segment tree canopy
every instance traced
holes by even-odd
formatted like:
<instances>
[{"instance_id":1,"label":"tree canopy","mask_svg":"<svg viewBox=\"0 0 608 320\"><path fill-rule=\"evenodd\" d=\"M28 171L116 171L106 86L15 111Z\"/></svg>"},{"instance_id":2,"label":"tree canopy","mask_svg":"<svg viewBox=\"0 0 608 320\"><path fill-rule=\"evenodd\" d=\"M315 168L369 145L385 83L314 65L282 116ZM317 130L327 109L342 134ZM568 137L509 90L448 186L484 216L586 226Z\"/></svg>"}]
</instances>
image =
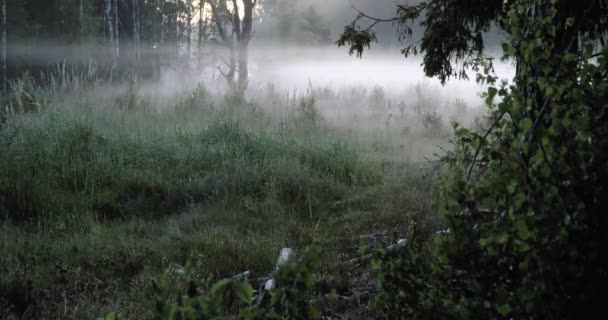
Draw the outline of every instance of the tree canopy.
<instances>
[{"instance_id":1,"label":"tree canopy","mask_svg":"<svg viewBox=\"0 0 608 320\"><path fill-rule=\"evenodd\" d=\"M395 16L388 18L372 17L360 11L353 23L345 27L344 31L337 43L340 47L348 44L350 52L361 56L365 48L369 48L376 39L374 28L378 23L393 23L397 27L400 40L411 39L413 24L419 23L423 30L420 41L409 43L402 51L403 55L422 54L424 70L428 77L438 77L443 83L452 76L467 77L466 68L475 67L484 59L485 44L483 35L495 26L509 35L516 32L508 22L508 13L519 1L512 0L428 0L415 5L402 4L397 6ZM577 51L582 36L593 38L604 46L608 32L608 0L586 0L585 5L569 0L555 0L557 13L553 22L556 34L560 42L554 49L560 51ZM532 16L540 13L541 8L532 1L525 10L525 14Z\"/></svg>"}]
</instances>

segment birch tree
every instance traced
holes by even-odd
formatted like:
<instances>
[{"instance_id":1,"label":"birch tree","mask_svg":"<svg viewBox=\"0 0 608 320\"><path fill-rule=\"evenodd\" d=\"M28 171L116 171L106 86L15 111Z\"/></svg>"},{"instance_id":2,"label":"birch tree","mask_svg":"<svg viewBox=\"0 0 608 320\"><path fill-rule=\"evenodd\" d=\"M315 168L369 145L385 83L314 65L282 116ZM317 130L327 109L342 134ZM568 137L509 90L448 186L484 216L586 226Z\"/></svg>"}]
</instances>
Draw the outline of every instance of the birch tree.
<instances>
[{"instance_id":1,"label":"birch tree","mask_svg":"<svg viewBox=\"0 0 608 320\"><path fill-rule=\"evenodd\" d=\"M66 14L65 8L65 4L63 0L59 0L58 2L59 20L59 30L58 28L59 33L63 33L66 32L65 24Z\"/></svg>"},{"instance_id":2,"label":"birch tree","mask_svg":"<svg viewBox=\"0 0 608 320\"><path fill-rule=\"evenodd\" d=\"M132 17L133 39L133 51L135 59L139 64L141 58L141 34L140 13L138 0L132 0Z\"/></svg>"},{"instance_id":3,"label":"birch tree","mask_svg":"<svg viewBox=\"0 0 608 320\"><path fill-rule=\"evenodd\" d=\"M211 8L212 15L219 37L221 40L221 45L229 51L229 61L225 62L228 68L228 72L224 72L220 66L218 69L226 79L229 85L233 87L236 73L236 55L234 39L235 32L228 34L226 26L232 19L233 26L233 30L235 29L233 15L228 9L225 1L214 1L212 0L208 2ZM235 10L236 14L238 17L238 10Z\"/></svg>"},{"instance_id":4,"label":"birch tree","mask_svg":"<svg viewBox=\"0 0 608 320\"><path fill-rule=\"evenodd\" d=\"M1 78L2 84L2 91L3 93L7 92L7 55L6 51L7 43L7 17L6 4L6 0L2 0L1 8L2 14L2 80Z\"/></svg>"},{"instance_id":5,"label":"birch tree","mask_svg":"<svg viewBox=\"0 0 608 320\"><path fill-rule=\"evenodd\" d=\"M113 18L114 26L114 36L115 52L115 56L117 60L120 56L120 51L119 30L119 23L118 4L118 0L114 0L114 20Z\"/></svg>"},{"instance_id":6,"label":"birch tree","mask_svg":"<svg viewBox=\"0 0 608 320\"><path fill-rule=\"evenodd\" d=\"M206 41L208 36L207 33L207 29L208 27L206 18L204 16L205 5L206 1L204 0L199 0L199 14L198 29L199 27L198 34L198 61L199 67L203 65L203 58L204 54L203 49L203 41Z\"/></svg>"},{"instance_id":7,"label":"birch tree","mask_svg":"<svg viewBox=\"0 0 608 320\"><path fill-rule=\"evenodd\" d=\"M230 50L230 60L228 64L229 69L228 74L220 70L229 83L237 89L241 91L246 89L249 75L248 68L248 54L249 44L253 34L253 13L258 0L242 0L243 17L240 16L240 8L238 0L231 0L232 7L232 11L228 11L232 28L232 32L229 36L225 31L223 17L219 8L227 8L226 2L218 1L220 2L209 1L212 11L213 17L221 39L224 46ZM238 80L235 84L235 78L238 70ZM217 6L222 5L222 7Z\"/></svg>"},{"instance_id":8,"label":"birch tree","mask_svg":"<svg viewBox=\"0 0 608 320\"><path fill-rule=\"evenodd\" d=\"M84 36L85 32L84 30L85 26L84 15L84 1L86 0L80 0L79 3L79 15L80 33L80 37L81 53L84 45Z\"/></svg>"},{"instance_id":9,"label":"birch tree","mask_svg":"<svg viewBox=\"0 0 608 320\"><path fill-rule=\"evenodd\" d=\"M105 11L104 18L107 24L107 34L109 38L112 48L112 54L114 62L116 60L115 51L116 45L114 37L115 35L114 31L114 27L112 11L112 0L105 0Z\"/></svg>"},{"instance_id":10,"label":"birch tree","mask_svg":"<svg viewBox=\"0 0 608 320\"><path fill-rule=\"evenodd\" d=\"M244 89L247 85L249 75L248 64L248 54L249 44L252 37L253 27L253 11L257 3L257 0L242 0L244 9L244 13L243 18L240 24L240 29L238 35L239 66L238 68L239 74L239 86ZM236 5L236 0L232 0L235 6L235 17L238 18L239 12Z\"/></svg>"},{"instance_id":11,"label":"birch tree","mask_svg":"<svg viewBox=\"0 0 608 320\"><path fill-rule=\"evenodd\" d=\"M192 27L192 11L193 9L192 0L187 0L187 51L187 55L186 60L189 61L191 54L191 47Z\"/></svg>"},{"instance_id":12,"label":"birch tree","mask_svg":"<svg viewBox=\"0 0 608 320\"><path fill-rule=\"evenodd\" d=\"M163 49L165 37L166 13L165 15L165 11L166 5L164 1L165 0L162 0L162 6L159 2L158 8L159 6L161 18L160 35L160 45L161 49Z\"/></svg>"}]
</instances>

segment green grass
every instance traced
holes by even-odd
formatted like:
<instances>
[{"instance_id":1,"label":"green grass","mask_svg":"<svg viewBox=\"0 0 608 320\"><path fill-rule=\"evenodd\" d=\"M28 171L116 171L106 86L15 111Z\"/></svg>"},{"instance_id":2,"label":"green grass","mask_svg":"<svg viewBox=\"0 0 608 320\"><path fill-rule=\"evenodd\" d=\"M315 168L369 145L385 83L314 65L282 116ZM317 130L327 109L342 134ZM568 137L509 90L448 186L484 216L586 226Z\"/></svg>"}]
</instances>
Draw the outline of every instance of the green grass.
<instances>
[{"instance_id":1,"label":"green grass","mask_svg":"<svg viewBox=\"0 0 608 320\"><path fill-rule=\"evenodd\" d=\"M0 127L0 210L2 220L2 271L0 307L13 304L17 314L24 312L19 306L34 303L29 317L90 319L111 311L119 311L128 318L147 318L153 307L149 296L151 279L165 275L177 264L192 259L199 280L229 276L248 270L260 276L272 270L279 250L285 246L299 249L319 240L324 250L327 277L339 282L334 266L337 257L357 246L359 234L377 230L400 230L418 216L427 215L432 211L433 180L419 164L394 160L405 151L387 138L368 139L346 130L304 121L298 110L285 117L287 124L268 126L274 118L260 114L252 118L249 102L230 99L214 99L200 88L184 99L177 99L170 112L154 112L144 97L136 97L128 91L107 108L86 99L67 105L70 99L62 97L61 104L47 104L41 111L19 112L7 118Z\"/></svg>"},{"instance_id":2,"label":"green grass","mask_svg":"<svg viewBox=\"0 0 608 320\"><path fill-rule=\"evenodd\" d=\"M379 175L369 163L363 163L355 149L345 141L312 133L298 139L279 133L250 133L234 122L219 122L199 130L177 130L173 133L150 132L145 136L130 134L126 127L111 131L97 128L87 119L73 119L57 113L49 112L16 120L0 132L0 148L4 151L0 157L0 190L5 197L3 211L11 220L18 221L42 218L58 218L68 212L94 212L102 218L113 219L138 216L148 219L172 213L192 202L199 203L253 199L257 202L273 199L280 204L298 209L311 206L314 210L320 205L343 200L351 190L379 182Z\"/></svg>"}]
</instances>

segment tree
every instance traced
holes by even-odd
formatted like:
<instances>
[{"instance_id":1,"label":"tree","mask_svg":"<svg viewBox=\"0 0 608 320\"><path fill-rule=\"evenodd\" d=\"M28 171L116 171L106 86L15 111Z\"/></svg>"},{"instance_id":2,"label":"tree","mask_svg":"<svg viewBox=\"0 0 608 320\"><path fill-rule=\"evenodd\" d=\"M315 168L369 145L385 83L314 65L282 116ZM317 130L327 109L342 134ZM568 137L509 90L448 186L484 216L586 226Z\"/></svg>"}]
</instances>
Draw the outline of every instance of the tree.
<instances>
[{"instance_id":1,"label":"tree","mask_svg":"<svg viewBox=\"0 0 608 320\"><path fill-rule=\"evenodd\" d=\"M234 40L234 32L228 34L226 28L229 23L234 23L233 14L228 9L226 1L210 0L208 2L211 8L212 15L212 19L215 24L218 36L221 42L220 43L223 47L229 50L229 61L225 62L228 67L228 72L224 72L220 66L218 69L226 79L229 85L233 87L236 73L236 54Z\"/></svg>"},{"instance_id":2,"label":"tree","mask_svg":"<svg viewBox=\"0 0 608 320\"><path fill-rule=\"evenodd\" d=\"M7 48L6 50L7 42L7 22L6 13L7 15L6 8L6 0L2 0L1 7L2 5L1 11L2 17L2 40L1 38L2 44L2 74L1 78L2 84L2 93L6 93L7 91Z\"/></svg>"},{"instance_id":3,"label":"tree","mask_svg":"<svg viewBox=\"0 0 608 320\"><path fill-rule=\"evenodd\" d=\"M208 22L205 16L205 7L206 1L202 0L199 3L199 9L198 32L198 62L199 66L203 66L203 59L204 55L203 48L203 43L207 41L209 37L208 31L209 27Z\"/></svg>"},{"instance_id":4,"label":"tree","mask_svg":"<svg viewBox=\"0 0 608 320\"><path fill-rule=\"evenodd\" d=\"M512 31L509 27L507 14L519 2L515 0L475 0L467 1L445 0L425 0L416 5L397 5L397 16L385 19L370 16L360 11L351 25L345 27L344 32L336 43L340 46L349 45L351 54L356 53L360 56L376 39L373 28L379 23L395 23L398 27L400 39L412 38L412 24L418 21L424 30L420 41L403 48L402 53L406 56L419 53L423 55L423 64L426 75L430 77L438 77L443 83L452 76L467 77L466 68L475 67L484 59L484 43L483 34L495 24L509 35ZM606 40L608 25L608 0L589 0L584 6L569 0L556 0L557 12L555 19L559 44L553 49L559 52L571 51L576 53L582 35L589 33L596 35L603 46ZM539 14L539 8L531 4L526 10L529 15ZM571 18L576 22L573 28L564 28ZM367 20L367 26L361 26ZM460 68L453 65L460 63Z\"/></svg>"},{"instance_id":5,"label":"tree","mask_svg":"<svg viewBox=\"0 0 608 320\"><path fill-rule=\"evenodd\" d=\"M539 0L509 0L494 18L508 34L503 46L504 58L517 61L518 69L512 83L499 82L483 59L475 60L484 48L477 40L477 28L490 22L472 18L469 13L453 11L458 1L430 1L423 4L427 9L425 27L439 33L422 36L425 68L428 75L449 76L453 54L483 69L477 80L490 85L485 95L492 124L483 132L468 130L455 124L455 150L444 157L447 167L439 206L448 229L437 240L429 257L417 244L399 253L380 253L375 261L383 291L377 298L375 306L384 315L399 315L405 318L474 319L527 319L588 318L603 311L603 291L608 282L606 249L608 218L605 213L608 208L608 138L608 48L604 44L607 16L586 10L608 10L607 1L590 1L584 10L576 10L563 1ZM364 30L347 27L348 36L374 36ZM354 39L354 53L371 42ZM458 31L443 29L457 22L463 22ZM429 11L440 15L429 18ZM463 15L467 15L469 20L458 20Z\"/></svg>"},{"instance_id":6,"label":"tree","mask_svg":"<svg viewBox=\"0 0 608 320\"><path fill-rule=\"evenodd\" d=\"M284 42L288 41L294 30L294 23L297 17L296 12L296 4L294 0L275 0L273 1L268 1L264 3L269 9L273 17L277 20L276 25L278 32L279 40Z\"/></svg>"},{"instance_id":7,"label":"tree","mask_svg":"<svg viewBox=\"0 0 608 320\"><path fill-rule=\"evenodd\" d=\"M118 0L113 0L114 2L114 10L113 12L114 16L113 20L114 26L113 30L114 32L114 36L113 34L114 40L115 57L117 60L120 56L120 42L119 33L120 35L119 28L119 19L118 4Z\"/></svg>"},{"instance_id":8,"label":"tree","mask_svg":"<svg viewBox=\"0 0 608 320\"><path fill-rule=\"evenodd\" d=\"M236 0L233 0L233 4L235 9L235 22L237 33L236 32L239 51L239 85L243 90L247 85L249 76L248 63L248 50L250 41L252 37L253 27L253 11L258 0L242 0L244 9L244 13L241 23L238 22L239 14L238 6ZM238 28L239 24L241 28Z\"/></svg>"},{"instance_id":9,"label":"tree","mask_svg":"<svg viewBox=\"0 0 608 320\"><path fill-rule=\"evenodd\" d=\"M110 0L105 0L105 13L104 18L107 24L107 34L109 38L110 42L112 46L112 55L114 60L117 58L114 54L116 45L114 35L115 35L114 31L114 27L112 11L112 1Z\"/></svg>"},{"instance_id":10,"label":"tree","mask_svg":"<svg viewBox=\"0 0 608 320\"><path fill-rule=\"evenodd\" d=\"M309 7L302 16L302 21L301 28L303 32L309 35L310 39L308 39L314 43L329 43L330 37L330 32L324 22L322 17L318 13L316 9L312 6Z\"/></svg>"},{"instance_id":11,"label":"tree","mask_svg":"<svg viewBox=\"0 0 608 320\"><path fill-rule=\"evenodd\" d=\"M81 51L84 44L84 39L85 29L84 31L85 25L85 19L84 0L79 0L79 14L80 34L80 39Z\"/></svg>"},{"instance_id":12,"label":"tree","mask_svg":"<svg viewBox=\"0 0 608 320\"><path fill-rule=\"evenodd\" d=\"M186 37L187 47L187 56L186 60L189 60L191 55L191 47L192 27L192 18L193 20L192 13L193 9L192 0L187 0L187 33Z\"/></svg>"},{"instance_id":13,"label":"tree","mask_svg":"<svg viewBox=\"0 0 608 320\"><path fill-rule=\"evenodd\" d=\"M240 17L240 8L237 0L231 0L232 11L228 9L228 0L207 1L211 7L212 14L222 45L228 49L230 53L230 60L226 63L228 66L228 72L220 70L228 82L230 86L239 91L244 90L247 86L249 74L248 69L248 50L250 41L253 35L253 15L254 9L257 4L257 0L242 0L243 17ZM232 31L230 35L225 31L228 24L232 27ZM238 82L234 81L238 70Z\"/></svg>"},{"instance_id":14,"label":"tree","mask_svg":"<svg viewBox=\"0 0 608 320\"><path fill-rule=\"evenodd\" d=\"M135 60L139 63L141 56L141 36L140 9L138 0L132 0L132 21L133 43Z\"/></svg>"},{"instance_id":15,"label":"tree","mask_svg":"<svg viewBox=\"0 0 608 320\"><path fill-rule=\"evenodd\" d=\"M166 18L165 10L166 5L164 1L165 0L163 0L163 4L162 8L159 4L159 6L161 13L161 18L160 35L160 39L159 41L161 49L164 48L165 38Z\"/></svg>"}]
</instances>

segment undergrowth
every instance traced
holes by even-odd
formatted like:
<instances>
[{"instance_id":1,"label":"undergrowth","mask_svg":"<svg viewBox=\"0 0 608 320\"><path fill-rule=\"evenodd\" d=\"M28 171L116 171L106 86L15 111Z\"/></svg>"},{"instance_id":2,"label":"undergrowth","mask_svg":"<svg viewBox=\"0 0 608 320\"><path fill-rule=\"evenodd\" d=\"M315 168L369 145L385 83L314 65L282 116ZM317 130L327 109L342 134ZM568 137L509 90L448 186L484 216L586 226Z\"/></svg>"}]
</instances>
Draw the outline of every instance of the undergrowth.
<instances>
[{"instance_id":1,"label":"undergrowth","mask_svg":"<svg viewBox=\"0 0 608 320\"><path fill-rule=\"evenodd\" d=\"M349 278L339 273L337 257L357 246L359 234L380 230L396 230L407 224L432 217L433 178L425 167L402 160L416 154L400 141L403 136L386 127L373 139L347 128L335 127L321 108L320 99L343 99L330 90L308 91L307 95L284 99L279 92L265 99L211 94L202 86L168 100L168 106L159 105L133 80L114 96L102 99L84 94L53 96L52 91L39 88L23 79L11 95L4 97L0 141L0 213L3 257L0 302L1 318L93 318L116 310L124 319L153 317L153 279L173 278L178 265L190 261L194 271L191 278L202 286L247 270L259 275L273 269L277 251L286 246L300 251L315 241L320 246L318 269L304 270L307 278L312 274L324 289L333 288L342 294L350 294ZM438 220L429 219L429 230L438 226ZM312 298L318 287L301 298ZM284 111L273 110L284 103ZM280 306L270 300L268 306Z\"/></svg>"},{"instance_id":2,"label":"undergrowth","mask_svg":"<svg viewBox=\"0 0 608 320\"><path fill-rule=\"evenodd\" d=\"M4 151L0 157L0 189L3 196L0 209L4 217L18 221L57 217L67 212L94 212L104 218L112 219L138 216L153 217L178 211L189 203L205 203L246 198L259 199L275 199L281 204L297 209L308 208L316 209L320 204L343 200L352 189L371 185L379 181L379 175L361 160L356 151L347 141L329 139L312 134L299 140L277 133L251 133L234 122L217 122L204 129L178 131L172 134L152 133L146 136L132 136L125 127L122 132L114 132L98 128L87 118L74 118L54 112L50 112L14 120L0 131L0 147Z\"/></svg>"}]
</instances>

